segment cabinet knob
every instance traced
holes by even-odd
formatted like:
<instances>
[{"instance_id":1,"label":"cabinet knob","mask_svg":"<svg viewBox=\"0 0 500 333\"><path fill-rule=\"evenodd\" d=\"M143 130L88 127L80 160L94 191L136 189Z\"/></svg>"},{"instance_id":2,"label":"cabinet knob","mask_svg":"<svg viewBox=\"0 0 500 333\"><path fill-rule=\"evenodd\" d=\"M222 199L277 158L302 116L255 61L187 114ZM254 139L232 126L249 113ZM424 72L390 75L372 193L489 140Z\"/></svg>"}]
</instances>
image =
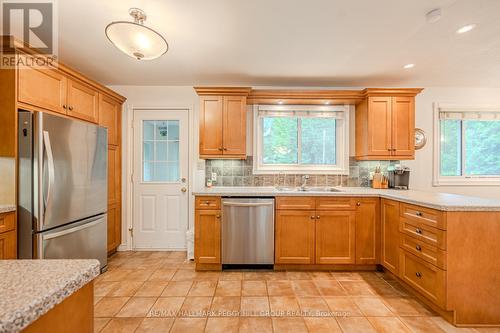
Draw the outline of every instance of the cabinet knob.
<instances>
[{"instance_id":1,"label":"cabinet knob","mask_svg":"<svg viewBox=\"0 0 500 333\"><path fill-rule=\"evenodd\" d=\"M63 109L67 109L67 105L63 104L65 105L62 105Z\"/></svg>"},{"instance_id":2,"label":"cabinet knob","mask_svg":"<svg viewBox=\"0 0 500 333\"><path fill-rule=\"evenodd\" d=\"M69 106L69 110L73 110L73 107L71 106Z\"/></svg>"},{"instance_id":3,"label":"cabinet knob","mask_svg":"<svg viewBox=\"0 0 500 333\"><path fill-rule=\"evenodd\" d=\"M422 212L418 211L414 214L420 217L423 215Z\"/></svg>"},{"instance_id":4,"label":"cabinet knob","mask_svg":"<svg viewBox=\"0 0 500 333\"><path fill-rule=\"evenodd\" d=\"M422 234L422 230L418 228L414 231L418 234Z\"/></svg>"},{"instance_id":5,"label":"cabinet knob","mask_svg":"<svg viewBox=\"0 0 500 333\"><path fill-rule=\"evenodd\" d=\"M421 272L416 272L415 275L419 278L423 277L422 276Z\"/></svg>"},{"instance_id":6,"label":"cabinet knob","mask_svg":"<svg viewBox=\"0 0 500 333\"><path fill-rule=\"evenodd\" d=\"M216 217L218 219L222 216L218 214L214 217Z\"/></svg>"},{"instance_id":7,"label":"cabinet knob","mask_svg":"<svg viewBox=\"0 0 500 333\"><path fill-rule=\"evenodd\" d=\"M314 216L310 216L311 219L316 219L316 217Z\"/></svg>"},{"instance_id":8,"label":"cabinet knob","mask_svg":"<svg viewBox=\"0 0 500 333\"><path fill-rule=\"evenodd\" d=\"M220 151L223 151L223 148L221 147L217 149Z\"/></svg>"},{"instance_id":9,"label":"cabinet knob","mask_svg":"<svg viewBox=\"0 0 500 333\"><path fill-rule=\"evenodd\" d=\"M361 206L361 202L357 202L356 204L358 207Z\"/></svg>"},{"instance_id":10,"label":"cabinet knob","mask_svg":"<svg viewBox=\"0 0 500 333\"><path fill-rule=\"evenodd\" d=\"M416 245L416 247L415 247L417 251L421 251L422 249L420 245Z\"/></svg>"},{"instance_id":11,"label":"cabinet knob","mask_svg":"<svg viewBox=\"0 0 500 333\"><path fill-rule=\"evenodd\" d=\"M223 148L224 152L225 151L229 150L227 148Z\"/></svg>"},{"instance_id":12,"label":"cabinet knob","mask_svg":"<svg viewBox=\"0 0 500 333\"><path fill-rule=\"evenodd\" d=\"M320 219L320 216L318 215L317 214L316 219Z\"/></svg>"}]
</instances>

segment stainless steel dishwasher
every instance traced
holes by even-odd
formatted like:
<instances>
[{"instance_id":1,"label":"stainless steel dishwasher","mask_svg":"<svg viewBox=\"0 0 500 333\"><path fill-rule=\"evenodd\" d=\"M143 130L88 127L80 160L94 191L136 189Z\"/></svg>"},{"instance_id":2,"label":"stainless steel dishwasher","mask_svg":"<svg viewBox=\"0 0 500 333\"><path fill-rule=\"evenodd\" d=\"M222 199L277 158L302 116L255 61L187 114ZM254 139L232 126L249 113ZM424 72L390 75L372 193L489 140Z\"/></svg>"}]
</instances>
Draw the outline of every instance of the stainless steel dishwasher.
<instances>
[{"instance_id":1,"label":"stainless steel dishwasher","mask_svg":"<svg viewBox=\"0 0 500 333\"><path fill-rule=\"evenodd\" d=\"M222 198L223 211L222 216L222 265L270 265L274 264L274 198Z\"/></svg>"}]
</instances>

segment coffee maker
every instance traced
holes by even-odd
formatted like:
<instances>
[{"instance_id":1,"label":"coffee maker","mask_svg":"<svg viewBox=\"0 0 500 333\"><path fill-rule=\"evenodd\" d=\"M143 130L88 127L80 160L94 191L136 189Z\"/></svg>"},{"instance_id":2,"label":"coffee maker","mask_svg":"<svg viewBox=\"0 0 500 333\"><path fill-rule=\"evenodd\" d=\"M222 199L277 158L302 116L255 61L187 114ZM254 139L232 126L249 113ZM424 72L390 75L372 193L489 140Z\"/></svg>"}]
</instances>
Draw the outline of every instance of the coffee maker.
<instances>
[{"instance_id":1,"label":"coffee maker","mask_svg":"<svg viewBox=\"0 0 500 333\"><path fill-rule=\"evenodd\" d=\"M389 181L389 188L399 189L404 190L409 190L409 182L410 168L397 163L396 165L388 167Z\"/></svg>"}]
</instances>

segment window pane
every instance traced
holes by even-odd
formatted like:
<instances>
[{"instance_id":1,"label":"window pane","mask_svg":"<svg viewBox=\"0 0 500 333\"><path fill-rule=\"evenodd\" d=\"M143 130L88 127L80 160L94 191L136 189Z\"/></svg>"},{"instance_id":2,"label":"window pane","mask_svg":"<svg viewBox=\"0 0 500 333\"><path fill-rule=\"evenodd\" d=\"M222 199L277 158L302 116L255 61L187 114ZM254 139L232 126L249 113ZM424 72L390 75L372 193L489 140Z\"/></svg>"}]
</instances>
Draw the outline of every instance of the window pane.
<instances>
[{"instance_id":1,"label":"window pane","mask_svg":"<svg viewBox=\"0 0 500 333\"><path fill-rule=\"evenodd\" d=\"M301 164L330 165L336 164L336 120L332 118L301 118L301 144L302 148L301 157Z\"/></svg>"},{"instance_id":2,"label":"window pane","mask_svg":"<svg viewBox=\"0 0 500 333\"><path fill-rule=\"evenodd\" d=\"M442 176L461 176L461 120L440 120L441 132L441 158L440 156L441 172Z\"/></svg>"},{"instance_id":3,"label":"window pane","mask_svg":"<svg viewBox=\"0 0 500 333\"><path fill-rule=\"evenodd\" d=\"M144 167L143 174L143 181L147 182L152 181L153 181L154 173L154 163L150 162L144 162L144 164L143 169Z\"/></svg>"},{"instance_id":4,"label":"window pane","mask_svg":"<svg viewBox=\"0 0 500 333\"><path fill-rule=\"evenodd\" d=\"M143 121L143 129L144 135L143 133L144 139L145 140L154 140L154 126L155 121L153 120L151 121Z\"/></svg>"},{"instance_id":5,"label":"window pane","mask_svg":"<svg viewBox=\"0 0 500 333\"><path fill-rule=\"evenodd\" d=\"M263 164L298 164L297 151L297 146L298 142L297 133L297 117L290 117L288 118L263 118L263 126L262 130L263 136Z\"/></svg>"},{"instance_id":6,"label":"window pane","mask_svg":"<svg viewBox=\"0 0 500 333\"><path fill-rule=\"evenodd\" d=\"M168 140L179 140L179 121L177 120L172 120L168 121Z\"/></svg>"},{"instance_id":7,"label":"window pane","mask_svg":"<svg viewBox=\"0 0 500 333\"><path fill-rule=\"evenodd\" d=\"M477 121L465 120L463 123L465 131L465 141L464 141L466 153L465 162L465 175L500 175L500 121Z\"/></svg>"},{"instance_id":8,"label":"window pane","mask_svg":"<svg viewBox=\"0 0 500 333\"><path fill-rule=\"evenodd\" d=\"M168 134L168 121L156 121L155 140L159 141L160 140L167 140Z\"/></svg>"},{"instance_id":9,"label":"window pane","mask_svg":"<svg viewBox=\"0 0 500 333\"><path fill-rule=\"evenodd\" d=\"M153 152L154 142L150 141L145 141L143 144L143 150L144 158L143 156L144 161L153 161L154 159Z\"/></svg>"}]
</instances>

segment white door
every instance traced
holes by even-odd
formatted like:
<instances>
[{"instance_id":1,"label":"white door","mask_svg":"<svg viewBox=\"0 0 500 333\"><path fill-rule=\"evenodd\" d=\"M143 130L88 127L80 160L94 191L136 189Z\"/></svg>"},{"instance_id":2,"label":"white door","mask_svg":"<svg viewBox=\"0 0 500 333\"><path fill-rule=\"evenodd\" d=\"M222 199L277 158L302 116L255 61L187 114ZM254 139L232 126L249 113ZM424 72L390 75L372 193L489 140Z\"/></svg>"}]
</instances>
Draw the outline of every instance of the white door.
<instances>
[{"instance_id":1,"label":"white door","mask_svg":"<svg viewBox=\"0 0 500 333\"><path fill-rule=\"evenodd\" d=\"M133 193L133 249L150 249L161 250L186 248L186 232L188 220L188 110L134 110L133 127L134 138Z\"/></svg>"}]
</instances>

